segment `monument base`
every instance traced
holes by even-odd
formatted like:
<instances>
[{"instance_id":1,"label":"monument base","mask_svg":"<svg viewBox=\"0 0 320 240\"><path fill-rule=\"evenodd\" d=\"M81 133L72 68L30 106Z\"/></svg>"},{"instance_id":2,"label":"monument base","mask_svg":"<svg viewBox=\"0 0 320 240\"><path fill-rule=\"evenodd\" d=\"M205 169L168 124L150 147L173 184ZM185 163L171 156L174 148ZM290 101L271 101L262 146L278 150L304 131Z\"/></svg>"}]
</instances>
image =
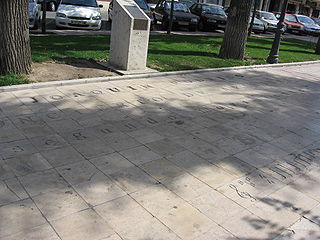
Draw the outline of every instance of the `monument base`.
<instances>
[{"instance_id":1,"label":"monument base","mask_svg":"<svg viewBox=\"0 0 320 240\"><path fill-rule=\"evenodd\" d=\"M154 73L159 72L156 70L145 67L147 68L140 70L124 70L117 68L109 63L110 62L98 62L98 64L103 65L101 66L105 67L110 70L119 74L120 75L132 75L141 74L150 73Z\"/></svg>"}]
</instances>

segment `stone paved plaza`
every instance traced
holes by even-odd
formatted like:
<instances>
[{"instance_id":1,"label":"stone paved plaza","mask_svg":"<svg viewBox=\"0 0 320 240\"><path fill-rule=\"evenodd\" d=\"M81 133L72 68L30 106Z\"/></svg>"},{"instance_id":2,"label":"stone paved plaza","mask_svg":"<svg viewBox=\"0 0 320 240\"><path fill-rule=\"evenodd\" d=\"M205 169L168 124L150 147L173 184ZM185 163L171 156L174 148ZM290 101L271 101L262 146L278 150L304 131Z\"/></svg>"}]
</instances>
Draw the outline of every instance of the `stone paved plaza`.
<instances>
[{"instance_id":1,"label":"stone paved plaza","mask_svg":"<svg viewBox=\"0 0 320 240\"><path fill-rule=\"evenodd\" d=\"M320 239L320 64L309 65L199 73L143 79L106 82L0 93L0 240L30 239L35 240L101 240L169 240L173 239L208 240L252 240L256 239L297 240Z\"/></svg>"}]
</instances>

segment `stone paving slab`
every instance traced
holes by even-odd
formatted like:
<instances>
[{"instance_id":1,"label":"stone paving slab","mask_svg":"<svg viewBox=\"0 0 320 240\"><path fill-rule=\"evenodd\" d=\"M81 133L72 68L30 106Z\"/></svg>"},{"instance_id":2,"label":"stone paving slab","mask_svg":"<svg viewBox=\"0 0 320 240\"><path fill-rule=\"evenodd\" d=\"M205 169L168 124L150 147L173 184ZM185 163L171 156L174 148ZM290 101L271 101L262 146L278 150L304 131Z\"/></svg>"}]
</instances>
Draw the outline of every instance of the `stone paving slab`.
<instances>
[{"instance_id":1,"label":"stone paving slab","mask_svg":"<svg viewBox=\"0 0 320 240\"><path fill-rule=\"evenodd\" d=\"M320 63L299 66L269 67L248 70L242 69L219 72L190 72L186 74L137 79L23 90L0 93L0 239L66 239L145 240L149 239L236 240L270 239L283 240L320 239L320 100Z\"/></svg>"}]
</instances>

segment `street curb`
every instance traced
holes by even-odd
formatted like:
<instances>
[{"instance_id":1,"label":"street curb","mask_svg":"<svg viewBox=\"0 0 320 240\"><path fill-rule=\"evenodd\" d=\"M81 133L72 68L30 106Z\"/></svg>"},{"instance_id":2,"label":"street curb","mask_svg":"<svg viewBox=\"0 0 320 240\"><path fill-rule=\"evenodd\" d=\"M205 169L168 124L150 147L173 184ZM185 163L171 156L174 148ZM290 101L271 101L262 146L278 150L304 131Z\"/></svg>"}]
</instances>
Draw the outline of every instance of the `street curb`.
<instances>
[{"instance_id":1,"label":"street curb","mask_svg":"<svg viewBox=\"0 0 320 240\"><path fill-rule=\"evenodd\" d=\"M295 66L315 64L320 63L320 60L316 61L296 62L292 63L270 64L259 65L241 66L232 67L216 68L203 69L187 70L180 71L162 72L139 74L126 75L118 76L100 77L94 78L89 78L70 80L66 80L47 82L34 83L17 85L0 87L0 92L8 92L21 90L34 89L44 88L51 87L58 87L70 85L74 85L83 84L104 82L111 81L125 80L142 78L159 77L167 76L188 74L210 72L218 72L236 70L257 69L270 67L275 68L289 66Z\"/></svg>"}]
</instances>

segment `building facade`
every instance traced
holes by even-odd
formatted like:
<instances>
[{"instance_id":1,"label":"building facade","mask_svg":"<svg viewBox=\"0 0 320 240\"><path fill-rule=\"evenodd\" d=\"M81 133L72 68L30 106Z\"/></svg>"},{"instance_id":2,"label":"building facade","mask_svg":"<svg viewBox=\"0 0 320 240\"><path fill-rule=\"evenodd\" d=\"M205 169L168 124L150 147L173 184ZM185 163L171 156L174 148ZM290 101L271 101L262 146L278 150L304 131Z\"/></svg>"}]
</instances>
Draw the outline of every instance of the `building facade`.
<instances>
[{"instance_id":1,"label":"building facade","mask_svg":"<svg viewBox=\"0 0 320 240\"><path fill-rule=\"evenodd\" d=\"M301 14L312 17L320 17L320 0L288 0L288 4L287 11L288 13ZM281 9L283 1L281 0L257 0L261 2L259 4L259 8L260 10L269 11L281 11Z\"/></svg>"},{"instance_id":2,"label":"building facade","mask_svg":"<svg viewBox=\"0 0 320 240\"><path fill-rule=\"evenodd\" d=\"M306 15L312 17L319 17L320 11L320 0L289 0L288 3L287 12L297 14L301 14ZM261 10L270 11L281 11L282 1L280 0L260 0L260 2L259 6Z\"/></svg>"}]
</instances>

